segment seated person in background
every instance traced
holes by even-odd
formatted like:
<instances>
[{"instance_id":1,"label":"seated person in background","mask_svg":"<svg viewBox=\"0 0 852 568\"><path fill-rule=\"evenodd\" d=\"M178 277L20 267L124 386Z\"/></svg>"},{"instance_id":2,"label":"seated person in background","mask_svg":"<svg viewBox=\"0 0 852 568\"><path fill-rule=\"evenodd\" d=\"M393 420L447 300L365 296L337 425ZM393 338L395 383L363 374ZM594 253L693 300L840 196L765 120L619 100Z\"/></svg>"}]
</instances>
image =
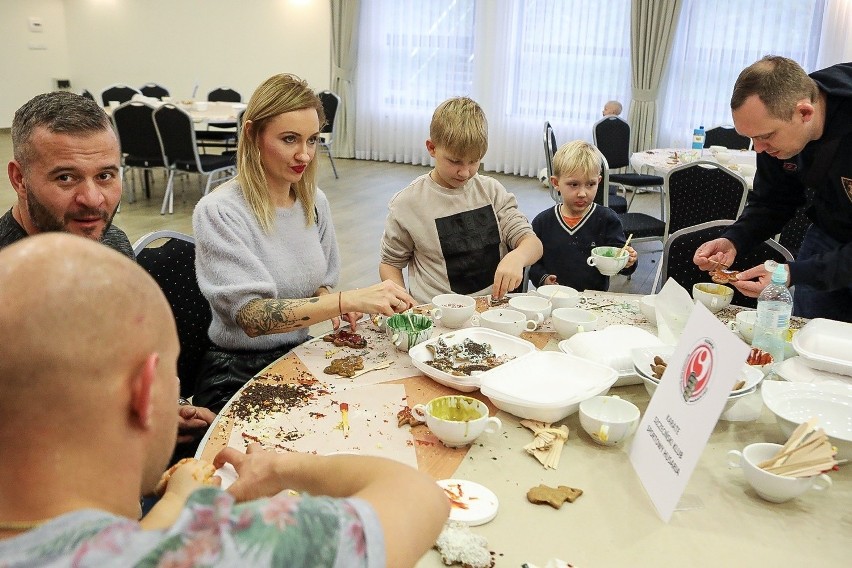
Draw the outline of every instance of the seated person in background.
<instances>
[{"instance_id":1,"label":"seated person in background","mask_svg":"<svg viewBox=\"0 0 852 568\"><path fill-rule=\"evenodd\" d=\"M251 445L246 454L228 448L215 457L215 466L231 462L240 476L227 492L212 486L193 491L174 525L164 530L145 530L138 521L140 493L153 491L176 443L178 383L175 377L179 347L174 319L159 286L143 269L118 253L89 240L65 234L47 234L27 238L0 251L0 322L0 449L0 557L4 566L280 566L284 557L290 566L412 566L435 541L450 509L445 495L432 479L403 464L385 459L347 455L325 457L302 453L273 454ZM63 401L43 413L44 401ZM303 492L299 497L286 494L285 487ZM93 298L97 299L97 317L93 317Z\"/></svg>"},{"instance_id":2,"label":"seated person in background","mask_svg":"<svg viewBox=\"0 0 852 568\"><path fill-rule=\"evenodd\" d=\"M339 279L340 259L329 204L323 192L317 188L315 156L323 117L322 103L306 82L290 74L281 74L268 78L254 93L245 110L237 157L238 175L200 200L192 216L196 243L196 267L200 289L212 306L212 320L208 335L215 346L201 362L194 403L219 411L237 390L263 368L308 339L308 326L331 319L336 329L341 315L353 326L361 312L391 315L415 305L413 300L402 287L386 282L362 289L333 293L329 292Z\"/></svg>"},{"instance_id":3,"label":"seated person in background","mask_svg":"<svg viewBox=\"0 0 852 568\"><path fill-rule=\"evenodd\" d=\"M541 257L542 249L526 218L518 209L515 197L495 180L477 173L480 162L487 149L487 123L481 107L468 97L445 100L434 112L426 146L435 163L435 168L392 197L381 244L379 275L404 287L402 268L408 267L409 291L418 303L427 303L437 294L452 292L469 295L489 293L499 299L522 283L524 269Z\"/></svg>"},{"instance_id":4,"label":"seated person in background","mask_svg":"<svg viewBox=\"0 0 852 568\"><path fill-rule=\"evenodd\" d=\"M561 194L563 202L540 213L532 221L532 228L543 244L544 252L543 257L530 268L530 279L534 285L559 284L572 287L578 290L607 290L609 286L609 277L603 275L594 267L586 263L592 249L599 246L623 246L626 241L621 221L615 212L594 202L601 178L600 174L602 165L599 153L593 145L579 140L564 144L554 155L551 182ZM629 258L621 274L631 274L636 270L637 252L628 245Z\"/></svg>"},{"instance_id":5,"label":"seated person in background","mask_svg":"<svg viewBox=\"0 0 852 568\"><path fill-rule=\"evenodd\" d=\"M619 101L615 100L609 100L605 105L603 109L602 114L604 117L609 116L619 116L623 110L622 105Z\"/></svg>"}]
</instances>

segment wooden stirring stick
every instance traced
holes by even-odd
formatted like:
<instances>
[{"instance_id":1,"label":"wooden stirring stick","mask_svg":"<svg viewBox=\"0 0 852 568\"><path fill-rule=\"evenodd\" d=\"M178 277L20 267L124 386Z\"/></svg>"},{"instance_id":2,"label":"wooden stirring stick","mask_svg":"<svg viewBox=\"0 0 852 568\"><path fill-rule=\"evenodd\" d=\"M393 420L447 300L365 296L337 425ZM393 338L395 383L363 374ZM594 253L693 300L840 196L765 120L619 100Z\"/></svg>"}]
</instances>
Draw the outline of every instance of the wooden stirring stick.
<instances>
[{"instance_id":1,"label":"wooden stirring stick","mask_svg":"<svg viewBox=\"0 0 852 568\"><path fill-rule=\"evenodd\" d=\"M355 373L349 378L353 379L364 374L374 371L389 368L393 361L386 361L386 362L378 364L372 367L366 368Z\"/></svg>"},{"instance_id":2,"label":"wooden stirring stick","mask_svg":"<svg viewBox=\"0 0 852 568\"><path fill-rule=\"evenodd\" d=\"M631 240L633 236L632 232L627 238L625 243L622 248L616 256L616 258L620 258L625 251Z\"/></svg>"}]
</instances>

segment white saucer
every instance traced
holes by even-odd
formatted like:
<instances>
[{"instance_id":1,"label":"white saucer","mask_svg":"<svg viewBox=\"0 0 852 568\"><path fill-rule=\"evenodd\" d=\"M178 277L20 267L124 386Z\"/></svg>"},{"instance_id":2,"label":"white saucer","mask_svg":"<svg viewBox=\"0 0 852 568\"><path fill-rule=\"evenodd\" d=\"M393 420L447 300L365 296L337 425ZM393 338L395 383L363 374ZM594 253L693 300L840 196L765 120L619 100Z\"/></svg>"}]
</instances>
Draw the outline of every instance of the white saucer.
<instances>
[{"instance_id":1,"label":"white saucer","mask_svg":"<svg viewBox=\"0 0 852 568\"><path fill-rule=\"evenodd\" d=\"M438 485L444 489L451 501L450 520L462 522L470 526L476 526L484 524L495 518L499 505L498 499L492 491L477 483L470 481L458 479L447 479L436 481Z\"/></svg>"}]
</instances>

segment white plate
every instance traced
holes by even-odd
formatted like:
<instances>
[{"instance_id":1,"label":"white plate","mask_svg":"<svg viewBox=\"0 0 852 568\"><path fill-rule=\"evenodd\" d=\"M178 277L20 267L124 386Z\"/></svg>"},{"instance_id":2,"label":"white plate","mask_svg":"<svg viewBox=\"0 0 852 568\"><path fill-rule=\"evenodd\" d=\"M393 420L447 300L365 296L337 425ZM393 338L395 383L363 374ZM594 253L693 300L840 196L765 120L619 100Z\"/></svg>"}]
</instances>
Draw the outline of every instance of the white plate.
<instances>
[{"instance_id":1,"label":"white plate","mask_svg":"<svg viewBox=\"0 0 852 568\"><path fill-rule=\"evenodd\" d=\"M412 362L416 368L437 382L463 392L471 392L478 389L482 378L495 369L486 371L470 376L455 376L435 368L426 363L434 358L427 346L436 343L441 337L449 345L454 345L460 343L465 339L470 339L479 343L488 342L492 347L493 352L497 355L510 355L516 358L527 354L536 351L536 347L531 343L520 338L487 328L474 327L461 329L446 333L414 346L409 351Z\"/></svg>"},{"instance_id":2,"label":"white plate","mask_svg":"<svg viewBox=\"0 0 852 568\"><path fill-rule=\"evenodd\" d=\"M450 520L462 522L472 526L478 526L489 522L496 516L499 506L498 498L492 491L481 485L471 481L456 479L444 479L436 482L444 490L451 502Z\"/></svg>"},{"instance_id":3,"label":"white plate","mask_svg":"<svg viewBox=\"0 0 852 568\"><path fill-rule=\"evenodd\" d=\"M804 384L827 385L852 386L852 376L837 374L812 368L806 363L802 357L793 357L786 359L775 368L775 373L783 379L790 382Z\"/></svg>"},{"instance_id":4,"label":"white plate","mask_svg":"<svg viewBox=\"0 0 852 568\"><path fill-rule=\"evenodd\" d=\"M497 408L519 417L551 423L558 422L578 410L580 402L594 396L606 393L616 380L617 374L611 368L576 356L553 351L531 353L490 371L481 380L481 391Z\"/></svg>"},{"instance_id":5,"label":"white plate","mask_svg":"<svg viewBox=\"0 0 852 568\"><path fill-rule=\"evenodd\" d=\"M799 331L793 335L792 342L793 347L807 365L820 370L847 375L852 375L852 324L838 321L819 318L815 318L810 321Z\"/></svg>"},{"instance_id":6,"label":"white plate","mask_svg":"<svg viewBox=\"0 0 852 568\"><path fill-rule=\"evenodd\" d=\"M852 459L852 386L803 384L778 381L765 381L761 389L764 403L775 416L778 424L785 436L789 437L795 427L813 417L818 418L820 427L824 429L831 442L838 450L836 459Z\"/></svg>"}]
</instances>

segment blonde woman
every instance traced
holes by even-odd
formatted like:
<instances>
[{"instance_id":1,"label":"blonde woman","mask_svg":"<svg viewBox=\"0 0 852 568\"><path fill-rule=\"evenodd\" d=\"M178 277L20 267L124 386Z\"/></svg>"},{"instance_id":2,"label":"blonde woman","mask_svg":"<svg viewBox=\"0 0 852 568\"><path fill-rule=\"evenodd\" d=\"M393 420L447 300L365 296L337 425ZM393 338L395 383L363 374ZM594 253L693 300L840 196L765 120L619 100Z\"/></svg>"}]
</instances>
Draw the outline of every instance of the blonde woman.
<instances>
[{"instance_id":1,"label":"blonde woman","mask_svg":"<svg viewBox=\"0 0 852 568\"><path fill-rule=\"evenodd\" d=\"M324 117L321 102L303 79L282 73L265 80L252 95L244 115L237 156L238 176L201 199L194 212L193 224L196 241L196 266L200 288L212 306L213 318L208 334L215 347L207 354L199 376L194 402L218 411L237 390L258 371L308 338L308 326L331 319L336 328L341 315L353 325L360 312L390 314L406 310L415 303L403 288L389 281L363 289L332 292L340 274L340 260L329 204L323 192L316 187L315 151Z\"/></svg>"}]
</instances>

